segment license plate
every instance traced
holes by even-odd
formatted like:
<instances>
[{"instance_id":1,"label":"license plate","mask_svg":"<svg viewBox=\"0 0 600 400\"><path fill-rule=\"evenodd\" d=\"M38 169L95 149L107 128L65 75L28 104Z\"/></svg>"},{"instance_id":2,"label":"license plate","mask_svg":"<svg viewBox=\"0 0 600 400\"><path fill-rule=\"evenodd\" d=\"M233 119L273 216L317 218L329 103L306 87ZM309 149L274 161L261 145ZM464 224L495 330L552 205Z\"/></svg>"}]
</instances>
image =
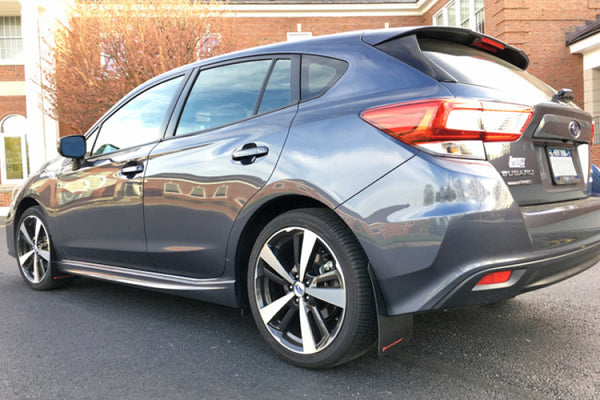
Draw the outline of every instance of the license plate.
<instances>
[{"instance_id":1,"label":"license plate","mask_svg":"<svg viewBox=\"0 0 600 400\"><path fill-rule=\"evenodd\" d=\"M571 149L565 148L547 148L547 152L550 163L555 184L574 184L580 181L573 159Z\"/></svg>"}]
</instances>

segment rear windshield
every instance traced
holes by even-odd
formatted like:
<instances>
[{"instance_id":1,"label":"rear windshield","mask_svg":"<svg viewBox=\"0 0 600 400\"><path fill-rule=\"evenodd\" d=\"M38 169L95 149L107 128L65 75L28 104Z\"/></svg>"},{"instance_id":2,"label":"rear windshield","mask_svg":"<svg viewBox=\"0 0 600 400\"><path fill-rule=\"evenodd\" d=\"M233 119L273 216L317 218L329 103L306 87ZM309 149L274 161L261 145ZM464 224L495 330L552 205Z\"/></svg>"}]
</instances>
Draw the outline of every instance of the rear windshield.
<instances>
[{"instance_id":1,"label":"rear windshield","mask_svg":"<svg viewBox=\"0 0 600 400\"><path fill-rule=\"evenodd\" d=\"M457 82L490 88L518 95L525 103L534 104L549 100L556 92L551 87L532 75L509 63L491 54L457 43L432 39L419 39L419 45L424 55L431 61L451 75Z\"/></svg>"}]
</instances>

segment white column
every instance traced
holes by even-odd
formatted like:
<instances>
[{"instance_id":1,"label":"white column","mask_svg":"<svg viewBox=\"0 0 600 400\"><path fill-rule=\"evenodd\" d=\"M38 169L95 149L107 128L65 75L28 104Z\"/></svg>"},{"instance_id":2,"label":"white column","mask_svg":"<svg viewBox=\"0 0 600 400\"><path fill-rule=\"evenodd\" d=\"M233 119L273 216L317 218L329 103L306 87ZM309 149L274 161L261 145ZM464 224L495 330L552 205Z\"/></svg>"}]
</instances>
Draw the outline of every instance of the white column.
<instances>
[{"instance_id":1,"label":"white column","mask_svg":"<svg viewBox=\"0 0 600 400\"><path fill-rule=\"evenodd\" d=\"M41 68L45 67L41 55L45 53L44 46L44 35L48 36L51 33L47 30L52 26L54 18L42 4L53 6L57 4L53 1L21 0L21 11L23 46L25 67L26 111L27 109L29 156L31 172L35 171L40 165L56 156L56 141L58 137L58 123L45 113L48 105L43 93L42 84L44 80L44 74Z\"/></svg>"}]
</instances>

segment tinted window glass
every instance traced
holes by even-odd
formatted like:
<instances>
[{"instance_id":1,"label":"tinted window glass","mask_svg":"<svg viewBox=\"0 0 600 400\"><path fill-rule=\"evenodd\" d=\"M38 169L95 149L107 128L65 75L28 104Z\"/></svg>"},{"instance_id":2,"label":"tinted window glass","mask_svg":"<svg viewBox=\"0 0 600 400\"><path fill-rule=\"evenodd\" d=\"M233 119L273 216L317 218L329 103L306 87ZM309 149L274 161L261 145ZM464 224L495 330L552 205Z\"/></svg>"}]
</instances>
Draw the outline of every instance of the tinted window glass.
<instances>
[{"instance_id":1,"label":"tinted window glass","mask_svg":"<svg viewBox=\"0 0 600 400\"><path fill-rule=\"evenodd\" d=\"M320 96L330 89L340 78L346 70L349 65L345 62L340 60L317 56L304 55L302 58L301 83L301 98L304 100Z\"/></svg>"},{"instance_id":2,"label":"tinted window glass","mask_svg":"<svg viewBox=\"0 0 600 400\"><path fill-rule=\"evenodd\" d=\"M169 107L178 89L183 77L178 77L150 88L131 100L117 111L103 123L93 149L92 155L106 154L117 150L155 141L162 137L161 127Z\"/></svg>"},{"instance_id":3,"label":"tinted window glass","mask_svg":"<svg viewBox=\"0 0 600 400\"><path fill-rule=\"evenodd\" d=\"M425 56L455 78L457 82L491 88L507 92L518 93L524 102L531 103L543 102L551 98L555 91L540 80L519 68L489 53L456 43L430 39L420 39L419 44Z\"/></svg>"},{"instance_id":4,"label":"tinted window glass","mask_svg":"<svg viewBox=\"0 0 600 400\"><path fill-rule=\"evenodd\" d=\"M259 109L259 113L265 112L286 106L291 103L291 83L290 79L291 69L291 60L283 60L279 59L276 63L272 71L266 88L262 98L261 104Z\"/></svg>"},{"instance_id":5,"label":"tinted window glass","mask_svg":"<svg viewBox=\"0 0 600 400\"><path fill-rule=\"evenodd\" d=\"M181 135L213 128L221 126L250 117L254 114L254 110L267 73L271 64L272 60L261 60L229 65L201 71L188 98L180 119L175 135Z\"/></svg>"}]
</instances>

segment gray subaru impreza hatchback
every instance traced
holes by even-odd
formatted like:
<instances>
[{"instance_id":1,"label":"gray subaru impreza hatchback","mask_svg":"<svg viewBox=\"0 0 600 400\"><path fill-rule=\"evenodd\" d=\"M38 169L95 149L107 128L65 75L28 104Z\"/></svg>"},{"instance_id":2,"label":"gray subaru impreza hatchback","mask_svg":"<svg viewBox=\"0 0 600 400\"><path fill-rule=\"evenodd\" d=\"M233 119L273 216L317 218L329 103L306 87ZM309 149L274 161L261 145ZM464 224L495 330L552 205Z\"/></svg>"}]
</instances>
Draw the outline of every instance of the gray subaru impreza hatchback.
<instances>
[{"instance_id":1,"label":"gray subaru impreza hatchback","mask_svg":"<svg viewBox=\"0 0 600 400\"><path fill-rule=\"evenodd\" d=\"M84 136L63 137L58 144L59 157L39 169L16 191L6 226L8 250L16 259L25 282L35 290L52 289L82 275L251 310L260 333L275 352L296 365L315 368L333 366L360 356L376 343L380 354L411 337L413 314L426 311L502 301L568 278L600 261L600 198L591 196L589 152L593 135L592 117L575 106L570 89L554 90L525 71L529 61L524 52L491 37L464 29L441 27L413 27L341 34L257 48L209 59L168 72L138 87L109 110Z\"/></svg>"}]
</instances>

